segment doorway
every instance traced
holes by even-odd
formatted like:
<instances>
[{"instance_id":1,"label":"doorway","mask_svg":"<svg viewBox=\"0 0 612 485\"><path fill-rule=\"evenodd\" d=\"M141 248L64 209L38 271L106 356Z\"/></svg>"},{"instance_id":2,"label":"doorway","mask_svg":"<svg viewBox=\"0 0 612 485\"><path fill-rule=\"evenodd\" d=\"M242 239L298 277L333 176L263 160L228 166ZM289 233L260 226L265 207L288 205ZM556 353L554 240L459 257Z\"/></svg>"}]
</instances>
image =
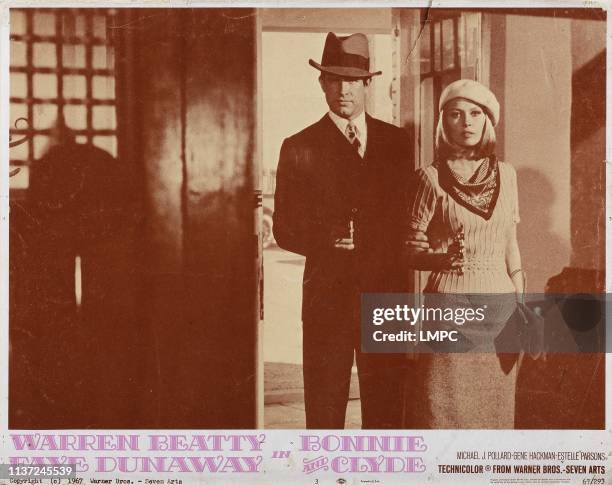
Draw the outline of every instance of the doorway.
<instances>
[{"instance_id":1,"label":"doorway","mask_svg":"<svg viewBox=\"0 0 612 485\"><path fill-rule=\"evenodd\" d=\"M302 278L305 260L303 256L286 251L276 245L273 239L268 237L271 231L276 170L281 145L283 140L319 120L329 110L318 82L318 72L308 65L308 59L320 60L327 33L331 31L340 35L361 32L369 36L372 68L383 71L383 75L374 80L367 103L367 110L371 115L392 123L393 107L391 83L393 79L391 20L391 9L376 9L375 25L364 16L364 10L356 11L357 18L362 20L362 25L347 25L347 19L356 17L348 14L346 9L262 9L261 56L262 175L264 247L263 252L264 277L263 294L264 320L262 336L264 367L264 427L270 429L301 429L305 427L302 369L302 327L301 318ZM361 422L357 374L354 366L345 428L360 428Z\"/></svg>"}]
</instances>

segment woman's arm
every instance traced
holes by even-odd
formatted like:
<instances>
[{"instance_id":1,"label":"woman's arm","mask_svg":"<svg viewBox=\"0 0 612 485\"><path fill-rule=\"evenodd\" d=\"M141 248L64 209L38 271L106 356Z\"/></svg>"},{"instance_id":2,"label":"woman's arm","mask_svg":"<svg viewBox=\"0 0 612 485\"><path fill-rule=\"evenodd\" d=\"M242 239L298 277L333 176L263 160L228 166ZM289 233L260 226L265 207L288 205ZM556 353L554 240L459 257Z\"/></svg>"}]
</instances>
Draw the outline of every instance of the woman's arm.
<instances>
[{"instance_id":1,"label":"woman's arm","mask_svg":"<svg viewBox=\"0 0 612 485\"><path fill-rule=\"evenodd\" d=\"M513 223L508 233L506 249L506 265L507 271L513 283L517 294L523 294L525 291L525 275L522 269L521 258L517 238L517 225L520 221L519 210L518 187L516 171L511 165L506 165L510 172L511 177L509 179L511 183L510 186L512 191L512 195L514 199L513 218Z\"/></svg>"},{"instance_id":2,"label":"woman's arm","mask_svg":"<svg viewBox=\"0 0 612 485\"><path fill-rule=\"evenodd\" d=\"M525 292L524 281L524 276L521 264L521 258L517 238L516 224L514 224L509 232L506 247L506 265L507 271L511 278L517 294L521 294Z\"/></svg>"},{"instance_id":3,"label":"woman's arm","mask_svg":"<svg viewBox=\"0 0 612 485\"><path fill-rule=\"evenodd\" d=\"M435 253L429 246L426 234L427 229L433 217L436 208L437 198L432 182L424 170L420 169L415 174L411 192L408 214L409 226L405 235L405 255L409 266L414 269L424 271L435 271L457 269L461 267L463 263L459 255L453 252L447 253Z\"/></svg>"}]
</instances>

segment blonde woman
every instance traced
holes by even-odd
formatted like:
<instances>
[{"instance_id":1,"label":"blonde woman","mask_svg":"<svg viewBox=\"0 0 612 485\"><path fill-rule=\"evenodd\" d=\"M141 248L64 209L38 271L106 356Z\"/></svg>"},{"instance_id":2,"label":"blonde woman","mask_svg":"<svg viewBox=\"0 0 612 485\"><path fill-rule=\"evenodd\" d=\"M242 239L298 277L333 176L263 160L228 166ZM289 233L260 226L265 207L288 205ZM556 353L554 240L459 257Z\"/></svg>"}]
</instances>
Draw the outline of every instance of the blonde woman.
<instances>
[{"instance_id":1,"label":"blonde woman","mask_svg":"<svg viewBox=\"0 0 612 485\"><path fill-rule=\"evenodd\" d=\"M417 171L418 182L410 215L411 238L428 237L431 252L410 251L414 268L431 271L425 290L433 301L443 302L450 307L486 308L483 322L467 322L459 327L451 322L461 333L461 344L452 344L438 352L421 356L418 367L422 399L414 411L418 426L432 428L514 428L514 414L516 368L503 372L493 342L516 307L516 293L523 293L521 262L516 233L516 225L519 221L516 172L512 166L497 159L495 152L495 126L499 120L500 110L498 100L487 87L475 81L464 79L452 83L442 92L439 104L440 113L436 136L436 158L434 163ZM452 353L468 349L471 353Z\"/></svg>"}]
</instances>

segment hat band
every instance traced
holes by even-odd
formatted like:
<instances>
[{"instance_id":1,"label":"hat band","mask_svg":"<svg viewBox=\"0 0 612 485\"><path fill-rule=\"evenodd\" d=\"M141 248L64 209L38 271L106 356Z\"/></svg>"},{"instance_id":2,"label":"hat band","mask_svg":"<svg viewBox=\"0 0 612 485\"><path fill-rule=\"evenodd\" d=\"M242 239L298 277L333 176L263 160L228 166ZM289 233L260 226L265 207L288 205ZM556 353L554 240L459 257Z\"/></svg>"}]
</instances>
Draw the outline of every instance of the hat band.
<instances>
[{"instance_id":1,"label":"hat band","mask_svg":"<svg viewBox=\"0 0 612 485\"><path fill-rule=\"evenodd\" d=\"M346 53L338 53L337 55L329 56L324 56L321 63L322 67L345 67L358 68L369 72L369 59L359 55Z\"/></svg>"}]
</instances>

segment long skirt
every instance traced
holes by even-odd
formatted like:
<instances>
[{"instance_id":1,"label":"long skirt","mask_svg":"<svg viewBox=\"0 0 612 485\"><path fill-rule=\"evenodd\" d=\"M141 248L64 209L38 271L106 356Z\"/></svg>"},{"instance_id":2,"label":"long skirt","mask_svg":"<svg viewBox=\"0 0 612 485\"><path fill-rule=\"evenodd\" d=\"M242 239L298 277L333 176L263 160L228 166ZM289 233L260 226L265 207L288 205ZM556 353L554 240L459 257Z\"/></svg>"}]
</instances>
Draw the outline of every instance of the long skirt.
<instances>
[{"instance_id":1,"label":"long skirt","mask_svg":"<svg viewBox=\"0 0 612 485\"><path fill-rule=\"evenodd\" d=\"M430 353L418 353L409 368L406 383L405 427L419 429L514 429L514 421L517 366L503 370L499 360L504 356L496 354L494 341L514 311L516 303L514 294L491 296L482 295L448 295L450 305L466 305L474 308L486 304L485 319L481 322L469 322L462 325L463 352L458 354L452 346L438 348L434 346ZM436 295L436 302L440 303L440 295ZM444 328L443 324L436 328Z\"/></svg>"}]
</instances>

